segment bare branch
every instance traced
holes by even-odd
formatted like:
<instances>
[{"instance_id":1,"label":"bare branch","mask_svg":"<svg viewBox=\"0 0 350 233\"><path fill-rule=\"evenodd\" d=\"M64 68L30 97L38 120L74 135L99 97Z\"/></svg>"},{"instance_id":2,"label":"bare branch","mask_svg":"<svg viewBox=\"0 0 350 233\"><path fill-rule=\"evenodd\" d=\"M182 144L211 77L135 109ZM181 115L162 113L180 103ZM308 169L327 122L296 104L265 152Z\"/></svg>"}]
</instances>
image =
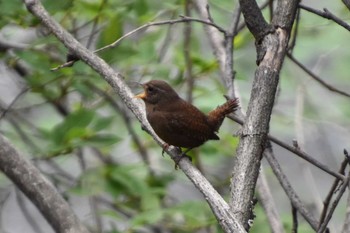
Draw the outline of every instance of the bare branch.
<instances>
[{"instance_id":1,"label":"bare branch","mask_svg":"<svg viewBox=\"0 0 350 233\"><path fill-rule=\"evenodd\" d=\"M324 203L324 207L321 214L320 219L320 223L319 227L320 229L321 225L325 220L329 205L332 198L335 193L340 181L342 181L338 179L335 179L330 190L327 195L323 203ZM341 174L345 174L345 169L348 164L347 158L345 158L341 165L340 170L339 168L339 173Z\"/></svg>"},{"instance_id":2,"label":"bare branch","mask_svg":"<svg viewBox=\"0 0 350 233\"><path fill-rule=\"evenodd\" d=\"M350 94L344 91L340 90L329 84L324 81L319 77L311 71L294 57L291 53L288 53L287 56L298 66L311 77L323 86L329 90L347 97L350 97Z\"/></svg>"},{"instance_id":3,"label":"bare branch","mask_svg":"<svg viewBox=\"0 0 350 233\"><path fill-rule=\"evenodd\" d=\"M214 54L217 60L219 65L220 75L222 82L225 83L226 74L225 67L226 55L225 50L223 45L224 41L224 39L220 33L212 27L207 26L203 26L205 30ZM193 2L195 6L198 13L203 20L206 20L213 21L213 20L210 14L208 2L207 0L194 0Z\"/></svg>"},{"instance_id":4,"label":"bare branch","mask_svg":"<svg viewBox=\"0 0 350 233\"><path fill-rule=\"evenodd\" d=\"M233 19L230 28L226 34L225 41L225 53L226 57L225 62L225 75L224 79L225 81L225 85L228 90L228 96L230 96L230 98L236 98L235 88L234 83L235 74L234 67L234 58L233 60L234 52L234 37L237 30L238 25L240 16L241 15L241 11L239 6L238 5L235 11L234 10Z\"/></svg>"},{"instance_id":5,"label":"bare branch","mask_svg":"<svg viewBox=\"0 0 350 233\"><path fill-rule=\"evenodd\" d=\"M287 27L276 28L274 32L266 33L270 28L260 14L260 10L256 5L256 1L246 1L240 0L241 9L247 23L251 24L249 28L256 38L256 44L260 44L257 49L259 65L256 70L246 117L242 130L233 168L232 170L230 206L232 211L242 224L248 229L248 223L250 216L251 204L254 194L256 181L259 173L260 161L268 139L269 123L278 83L279 79L279 73L283 63L289 38L291 27L295 17L298 1L278 1L277 8L282 9L280 14L275 15L273 21L279 22ZM259 33L255 32L257 27L262 27ZM258 17L260 22L255 21L254 17Z\"/></svg>"},{"instance_id":6,"label":"bare branch","mask_svg":"<svg viewBox=\"0 0 350 233\"><path fill-rule=\"evenodd\" d=\"M350 0L342 0L342 1L346 7L350 10Z\"/></svg>"},{"instance_id":7,"label":"bare branch","mask_svg":"<svg viewBox=\"0 0 350 233\"><path fill-rule=\"evenodd\" d=\"M311 213L307 210L305 206L301 201L299 197L294 190L288 180L286 176L283 172L279 164L273 154L270 150L267 151L265 150L264 156L269 163L276 177L284 190L286 194L289 198L292 204L304 218L310 225L314 230L317 230L318 226L318 222Z\"/></svg>"},{"instance_id":8,"label":"bare branch","mask_svg":"<svg viewBox=\"0 0 350 233\"><path fill-rule=\"evenodd\" d=\"M255 38L256 42L260 42L263 37L269 32L271 31L270 26L266 21L263 16L261 11L255 0L239 0L242 12L244 16L245 21L248 28Z\"/></svg>"},{"instance_id":9,"label":"bare branch","mask_svg":"<svg viewBox=\"0 0 350 233\"><path fill-rule=\"evenodd\" d=\"M328 214L325 219L321 226L318 228L317 233L322 233L326 231L327 227L328 224L336 208L337 207L340 200L343 195L348 187L349 182L350 178L350 172L348 176L348 177L343 183L341 189L340 189L338 194L336 198L333 202L331 207L328 213Z\"/></svg>"},{"instance_id":10,"label":"bare branch","mask_svg":"<svg viewBox=\"0 0 350 233\"><path fill-rule=\"evenodd\" d=\"M316 219L310 214L304 205L300 200L300 199L296 193L291 186L287 178L284 174L280 166L275 157L271 148L266 148L264 152L264 156L267 160L285 192L295 207L298 209L301 214L310 224L316 231L318 224L318 223ZM237 117L232 115L232 113L229 117L229 118L242 125L244 122ZM277 142L286 147L289 149L293 150L294 147L288 145L278 140ZM268 138L272 141L278 139L276 139L269 135ZM334 173L338 176L343 177L342 180L346 178L340 174L336 173Z\"/></svg>"},{"instance_id":11,"label":"bare branch","mask_svg":"<svg viewBox=\"0 0 350 233\"><path fill-rule=\"evenodd\" d=\"M145 24L127 33L112 43L96 50L95 49L94 53L98 53L107 49L113 48L120 44L124 39L142 30L144 30L151 26L170 25L177 24L177 23L198 22L204 24L209 25L215 28L222 33L226 34L226 31L222 28L214 23L199 19L187 17L185 16L180 16L181 18L179 19L162 21L158 22L153 22ZM67 67L71 67L74 63L78 61L78 59L73 59L75 60L70 60L67 62L57 67L51 69L51 71L56 71L62 68Z\"/></svg>"},{"instance_id":12,"label":"bare branch","mask_svg":"<svg viewBox=\"0 0 350 233\"><path fill-rule=\"evenodd\" d=\"M299 7L302 9L320 16L322 17L333 21L347 30L350 31L350 25L348 24L344 21L333 14L327 9L325 8L324 7L323 12L312 8L301 4L299 4Z\"/></svg>"},{"instance_id":13,"label":"bare branch","mask_svg":"<svg viewBox=\"0 0 350 233\"><path fill-rule=\"evenodd\" d=\"M307 152L302 151L294 146L289 145L286 143L278 139L274 136L270 135L268 135L268 139L280 146L295 154L296 155L305 160L329 174L335 177L344 181L346 178L345 176L334 171L333 171L325 165L321 163L317 160L315 159L311 156L306 153ZM236 116L233 115L229 115L229 118L242 125L243 121Z\"/></svg>"},{"instance_id":14,"label":"bare branch","mask_svg":"<svg viewBox=\"0 0 350 233\"><path fill-rule=\"evenodd\" d=\"M42 214L51 225L55 231L59 232L76 233L88 233L88 231L75 215L68 204L66 202L58 193L52 185L48 181L32 164L28 163L2 135L0 135L0 170L4 172L31 201L35 204Z\"/></svg>"},{"instance_id":15,"label":"bare branch","mask_svg":"<svg viewBox=\"0 0 350 233\"><path fill-rule=\"evenodd\" d=\"M342 233L346 233L350 232L350 193L348 193L348 195L346 207L346 211L344 223L342 229ZM348 183L348 189L350 188Z\"/></svg>"},{"instance_id":16,"label":"bare branch","mask_svg":"<svg viewBox=\"0 0 350 233\"><path fill-rule=\"evenodd\" d=\"M198 22L207 25L212 26L212 27L217 29L218 31L222 33L226 33L226 31L222 28L216 24L211 22L199 19L189 17L185 16L179 16L181 17L180 19L170 20L155 22L148 23L141 26L127 33L109 45L103 47L94 51L96 53L100 52L104 50L116 47L121 41L130 36L140 31L152 26L169 25L180 23L194 22Z\"/></svg>"},{"instance_id":17,"label":"bare branch","mask_svg":"<svg viewBox=\"0 0 350 233\"><path fill-rule=\"evenodd\" d=\"M296 209L292 203L291 207L292 205L292 212L293 222L292 233L297 233L298 231L298 224L297 211L297 207Z\"/></svg>"}]
</instances>

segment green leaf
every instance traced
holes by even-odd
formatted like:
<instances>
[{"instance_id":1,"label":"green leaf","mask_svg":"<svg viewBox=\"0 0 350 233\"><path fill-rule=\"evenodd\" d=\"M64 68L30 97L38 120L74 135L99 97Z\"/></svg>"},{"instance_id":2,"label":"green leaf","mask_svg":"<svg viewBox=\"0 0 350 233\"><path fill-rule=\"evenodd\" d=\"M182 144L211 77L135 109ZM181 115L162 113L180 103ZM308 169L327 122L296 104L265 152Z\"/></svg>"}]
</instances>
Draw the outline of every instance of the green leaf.
<instances>
[{"instance_id":1,"label":"green leaf","mask_svg":"<svg viewBox=\"0 0 350 233\"><path fill-rule=\"evenodd\" d=\"M88 196L101 194L105 191L106 183L104 179L103 180L104 175L104 171L103 168L98 168L96 169L91 169L84 172L80 178L80 181L78 186L71 189L70 188L70 192L80 195Z\"/></svg>"},{"instance_id":2,"label":"green leaf","mask_svg":"<svg viewBox=\"0 0 350 233\"><path fill-rule=\"evenodd\" d=\"M113 181L113 182L118 184L124 191L134 196L140 196L144 194L148 191L148 188L143 180L133 174L132 173L131 168L133 168L129 166L125 166L123 167L113 167L110 172L110 177Z\"/></svg>"},{"instance_id":3,"label":"green leaf","mask_svg":"<svg viewBox=\"0 0 350 233\"><path fill-rule=\"evenodd\" d=\"M153 190L149 190L149 191L144 193L141 200L141 209L144 210L149 210L160 209L160 204L159 195L158 195L154 192L151 191Z\"/></svg>"},{"instance_id":4,"label":"green leaf","mask_svg":"<svg viewBox=\"0 0 350 233\"><path fill-rule=\"evenodd\" d=\"M132 219L131 223L133 227L139 227L141 226L154 224L156 223L163 218L165 212L160 209L156 209L158 210L154 210L143 212L137 215Z\"/></svg>"},{"instance_id":5,"label":"green leaf","mask_svg":"<svg viewBox=\"0 0 350 233\"><path fill-rule=\"evenodd\" d=\"M90 137L85 140L84 144L86 144L90 146L102 147L109 146L118 142L119 140L120 142L120 138L115 135L103 134L97 134Z\"/></svg>"},{"instance_id":6,"label":"green leaf","mask_svg":"<svg viewBox=\"0 0 350 233\"><path fill-rule=\"evenodd\" d=\"M139 0L135 1L133 5L135 10L136 10L136 13L140 16L144 15L145 14L149 11L147 1L143 0Z\"/></svg>"},{"instance_id":7,"label":"green leaf","mask_svg":"<svg viewBox=\"0 0 350 233\"><path fill-rule=\"evenodd\" d=\"M100 131L109 127L112 123L114 119L114 117L99 117L93 122L92 127L95 131Z\"/></svg>"},{"instance_id":8,"label":"green leaf","mask_svg":"<svg viewBox=\"0 0 350 233\"><path fill-rule=\"evenodd\" d=\"M95 114L93 111L84 109L80 109L77 111L72 113L64 119L64 121L56 126L53 130L53 142L58 145L69 142L75 138L80 138L83 136L88 134L88 132L85 128L89 125L95 116Z\"/></svg>"},{"instance_id":9,"label":"green leaf","mask_svg":"<svg viewBox=\"0 0 350 233\"><path fill-rule=\"evenodd\" d=\"M98 46L101 47L110 44L119 38L123 35L123 20L121 16L117 14L112 18L111 18L109 22L106 27L102 30L98 40Z\"/></svg>"}]
</instances>

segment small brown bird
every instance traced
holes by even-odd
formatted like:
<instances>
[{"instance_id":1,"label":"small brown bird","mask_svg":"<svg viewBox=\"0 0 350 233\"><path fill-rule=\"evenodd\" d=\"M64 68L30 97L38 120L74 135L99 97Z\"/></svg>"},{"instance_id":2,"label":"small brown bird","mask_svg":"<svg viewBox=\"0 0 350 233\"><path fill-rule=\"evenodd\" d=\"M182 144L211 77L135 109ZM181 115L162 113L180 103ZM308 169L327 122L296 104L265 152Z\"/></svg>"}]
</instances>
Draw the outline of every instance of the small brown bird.
<instances>
[{"instance_id":1,"label":"small brown bird","mask_svg":"<svg viewBox=\"0 0 350 233\"><path fill-rule=\"evenodd\" d=\"M226 115L236 110L238 106L238 98L229 100L224 104L211 111L206 115L194 106L181 98L167 82L160 80L153 80L140 85L144 88L144 92L134 96L141 99L145 102L147 119L158 136L166 143L164 146L165 148L171 145L178 147L183 147L188 149L181 154L185 157L185 153L192 149L201 145L208 140L219 140L219 138L216 134L220 127Z\"/></svg>"}]
</instances>

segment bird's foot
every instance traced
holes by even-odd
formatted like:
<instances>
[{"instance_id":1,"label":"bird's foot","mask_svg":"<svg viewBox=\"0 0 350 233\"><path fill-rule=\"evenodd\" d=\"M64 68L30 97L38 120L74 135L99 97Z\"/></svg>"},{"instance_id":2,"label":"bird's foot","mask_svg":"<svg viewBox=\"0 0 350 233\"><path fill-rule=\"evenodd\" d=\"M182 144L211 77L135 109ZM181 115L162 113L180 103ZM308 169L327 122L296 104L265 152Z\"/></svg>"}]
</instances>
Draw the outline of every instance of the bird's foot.
<instances>
[{"instance_id":1,"label":"bird's foot","mask_svg":"<svg viewBox=\"0 0 350 233\"><path fill-rule=\"evenodd\" d=\"M168 143L164 143L162 147L162 155L164 158L164 154L165 150L167 150L168 149L170 145Z\"/></svg>"},{"instance_id":2,"label":"bird's foot","mask_svg":"<svg viewBox=\"0 0 350 233\"><path fill-rule=\"evenodd\" d=\"M183 153L179 156L178 156L174 159L175 163L175 170L177 170L179 166L179 162L184 158L186 158L191 162L192 162L192 158L184 153Z\"/></svg>"}]
</instances>

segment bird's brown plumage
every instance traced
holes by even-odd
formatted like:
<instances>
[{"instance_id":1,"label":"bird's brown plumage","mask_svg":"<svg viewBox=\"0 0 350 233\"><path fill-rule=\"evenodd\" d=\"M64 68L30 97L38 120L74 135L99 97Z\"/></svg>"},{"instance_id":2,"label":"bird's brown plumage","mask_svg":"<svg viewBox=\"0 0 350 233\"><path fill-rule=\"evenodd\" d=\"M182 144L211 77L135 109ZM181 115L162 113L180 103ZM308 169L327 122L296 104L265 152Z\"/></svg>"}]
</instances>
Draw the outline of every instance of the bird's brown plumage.
<instances>
[{"instance_id":1,"label":"bird's brown plumage","mask_svg":"<svg viewBox=\"0 0 350 233\"><path fill-rule=\"evenodd\" d=\"M153 129L161 139L170 145L178 147L193 148L201 145L208 140L218 140L219 138L216 134L222 123L226 115L236 110L238 106L238 99L229 100L224 104L211 111L207 116L194 106L181 98L178 95L169 84L161 80L153 80L141 85L144 87L144 92L135 97L142 99L145 102L147 118Z\"/></svg>"}]
</instances>

